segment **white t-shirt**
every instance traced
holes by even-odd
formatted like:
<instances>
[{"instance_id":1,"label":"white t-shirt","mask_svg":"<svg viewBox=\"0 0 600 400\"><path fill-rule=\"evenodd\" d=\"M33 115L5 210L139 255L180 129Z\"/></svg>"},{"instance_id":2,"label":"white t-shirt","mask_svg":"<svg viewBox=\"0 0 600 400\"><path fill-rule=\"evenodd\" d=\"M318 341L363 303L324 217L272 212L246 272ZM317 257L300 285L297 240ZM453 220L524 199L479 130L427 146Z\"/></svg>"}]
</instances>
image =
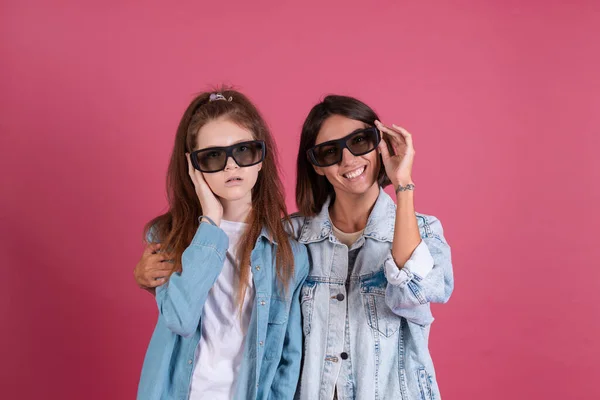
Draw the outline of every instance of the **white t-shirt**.
<instances>
[{"instance_id":1,"label":"white t-shirt","mask_svg":"<svg viewBox=\"0 0 600 400\"><path fill-rule=\"evenodd\" d=\"M196 351L196 362L192 377L190 389L190 400L208 399L212 400L233 399L236 388L236 380L243 358L245 336L249 325L255 295L251 275L243 306L240 322L238 309L236 305L237 253L238 242L246 227L245 223L222 220L220 226L225 232L229 238L229 244L223 269L210 291L203 309L202 320L202 335Z\"/></svg>"},{"instance_id":2,"label":"white t-shirt","mask_svg":"<svg viewBox=\"0 0 600 400\"><path fill-rule=\"evenodd\" d=\"M349 248L357 241L359 237L363 234L364 230L356 231L358 232L348 233L344 232L340 230L332 223L332 227L334 232L334 234L339 241L344 244Z\"/></svg>"}]
</instances>

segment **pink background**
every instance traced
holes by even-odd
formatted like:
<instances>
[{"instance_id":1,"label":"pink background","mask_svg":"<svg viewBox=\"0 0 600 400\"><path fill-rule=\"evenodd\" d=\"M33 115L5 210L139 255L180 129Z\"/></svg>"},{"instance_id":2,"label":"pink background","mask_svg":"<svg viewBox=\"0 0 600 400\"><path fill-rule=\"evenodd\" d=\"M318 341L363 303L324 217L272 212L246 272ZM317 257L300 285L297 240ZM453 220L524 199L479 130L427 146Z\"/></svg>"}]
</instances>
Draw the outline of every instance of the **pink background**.
<instances>
[{"instance_id":1,"label":"pink background","mask_svg":"<svg viewBox=\"0 0 600 400\"><path fill-rule=\"evenodd\" d=\"M377 2L313 1L166 2L162 1L11 1L0 3L1 241L0 397L6 399L134 399L145 350L155 324L156 309L151 296L135 287L132 271L142 251L142 226L165 207L164 177L178 119L194 93L220 83L233 83L255 100L275 132L281 156L290 210L294 211L295 158L301 124L311 106L327 93L351 94L376 108L386 123L400 123L413 133L417 152L414 175L418 188L417 209L437 216L443 221L453 252L457 288L449 304L436 307L430 345L444 399L600 399L600 339L600 255L598 248L600 177L598 128L600 124L600 3L596 1L381 1Z\"/></svg>"}]
</instances>

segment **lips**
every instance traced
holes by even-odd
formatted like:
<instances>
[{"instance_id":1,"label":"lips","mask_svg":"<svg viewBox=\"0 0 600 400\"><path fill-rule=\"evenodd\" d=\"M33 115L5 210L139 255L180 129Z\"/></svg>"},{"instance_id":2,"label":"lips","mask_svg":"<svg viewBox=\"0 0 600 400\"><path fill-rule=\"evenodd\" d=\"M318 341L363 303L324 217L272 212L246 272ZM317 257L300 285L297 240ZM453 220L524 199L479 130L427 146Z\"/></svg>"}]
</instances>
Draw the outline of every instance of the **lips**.
<instances>
[{"instance_id":1,"label":"lips","mask_svg":"<svg viewBox=\"0 0 600 400\"><path fill-rule=\"evenodd\" d=\"M241 177L233 176L235 177L228 178L226 181L226 183L234 182L238 181L242 181L242 178Z\"/></svg>"},{"instance_id":2,"label":"lips","mask_svg":"<svg viewBox=\"0 0 600 400\"><path fill-rule=\"evenodd\" d=\"M362 166L358 168L350 171L342 175L346 178L349 179L353 179L358 177L362 174L363 174L366 168L366 166Z\"/></svg>"}]
</instances>

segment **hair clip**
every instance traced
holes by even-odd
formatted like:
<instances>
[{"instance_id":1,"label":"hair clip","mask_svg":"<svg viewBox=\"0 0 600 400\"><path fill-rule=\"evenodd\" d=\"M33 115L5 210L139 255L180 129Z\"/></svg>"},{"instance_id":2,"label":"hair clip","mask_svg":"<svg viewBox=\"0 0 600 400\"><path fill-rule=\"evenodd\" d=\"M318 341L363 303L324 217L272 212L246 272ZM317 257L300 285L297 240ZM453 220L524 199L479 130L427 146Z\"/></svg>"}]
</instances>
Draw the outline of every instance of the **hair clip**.
<instances>
[{"instance_id":1,"label":"hair clip","mask_svg":"<svg viewBox=\"0 0 600 400\"><path fill-rule=\"evenodd\" d=\"M211 93L209 98L209 102L217 101L218 100L222 100L231 102L232 101L232 97L226 98L220 93Z\"/></svg>"}]
</instances>

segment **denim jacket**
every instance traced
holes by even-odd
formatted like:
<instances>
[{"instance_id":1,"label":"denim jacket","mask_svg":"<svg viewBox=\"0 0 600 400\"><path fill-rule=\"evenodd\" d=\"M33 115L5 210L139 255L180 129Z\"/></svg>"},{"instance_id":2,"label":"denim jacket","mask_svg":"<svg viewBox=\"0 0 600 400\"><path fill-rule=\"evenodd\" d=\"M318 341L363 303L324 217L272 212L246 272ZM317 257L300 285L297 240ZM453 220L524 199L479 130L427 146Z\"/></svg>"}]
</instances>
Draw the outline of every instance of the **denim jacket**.
<instances>
[{"instance_id":1,"label":"denim jacket","mask_svg":"<svg viewBox=\"0 0 600 400\"><path fill-rule=\"evenodd\" d=\"M138 389L138 400L188 399L192 375L196 362L195 352L201 337L202 310L210 290L222 270L229 241L224 231L207 223L201 223L190 245L184 252L182 258L182 273L173 273L168 282L156 289L156 297L159 313L158 320L145 357ZM275 251L276 245L264 228L251 254L251 266L255 295L251 318L245 342L244 355L237 382L235 399L293 399L299 377L302 351L301 316L299 298L301 288L308 271L308 260L305 247L292 241L295 266L295 273L285 294L278 289L275 265Z\"/></svg>"},{"instance_id":2,"label":"denim jacket","mask_svg":"<svg viewBox=\"0 0 600 400\"><path fill-rule=\"evenodd\" d=\"M453 290L453 276L449 246L444 238L441 223L435 217L416 214L422 241L401 270L395 263L391 254L396 208L394 201L381 189L362 236L349 249L334 236L329 215L329 200L325 203L320 213L313 217L293 216L292 228L300 243L306 244L311 262L311 269L301 291L301 303L305 341L302 373L297 398L303 400L332 399L336 388L338 399L376 400L381 399L425 400L440 399L433 363L428 348L428 338L433 317L430 308L430 302L447 302ZM351 252L356 258L349 263ZM349 272L349 264L354 267Z\"/></svg>"}]
</instances>

